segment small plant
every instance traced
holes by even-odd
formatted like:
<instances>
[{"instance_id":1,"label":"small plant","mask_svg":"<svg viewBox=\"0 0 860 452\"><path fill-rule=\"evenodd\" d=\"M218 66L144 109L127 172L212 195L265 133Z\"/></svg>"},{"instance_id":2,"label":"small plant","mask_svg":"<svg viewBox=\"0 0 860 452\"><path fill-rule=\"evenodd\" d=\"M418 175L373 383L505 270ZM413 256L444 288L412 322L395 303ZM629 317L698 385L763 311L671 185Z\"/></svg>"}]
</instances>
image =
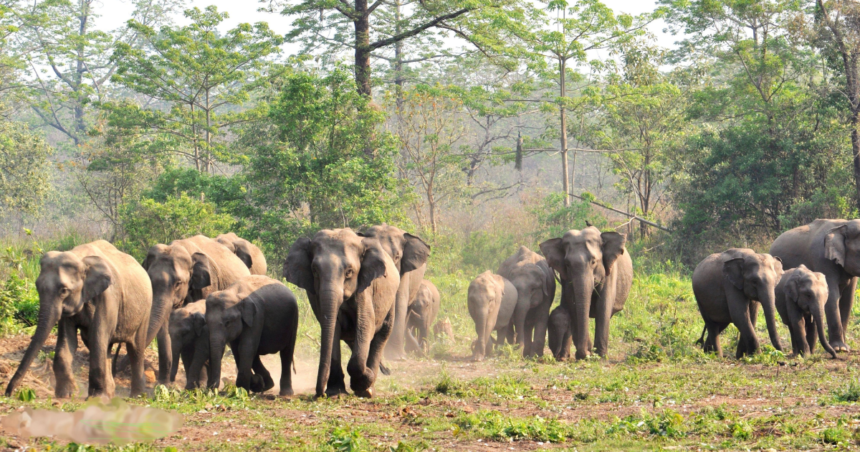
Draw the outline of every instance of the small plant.
<instances>
[{"instance_id":1,"label":"small plant","mask_svg":"<svg viewBox=\"0 0 860 452\"><path fill-rule=\"evenodd\" d=\"M856 380L852 379L846 386L841 389L837 390L833 392L833 399L838 402L856 402L860 401L860 383Z\"/></svg>"},{"instance_id":2,"label":"small plant","mask_svg":"<svg viewBox=\"0 0 860 452\"><path fill-rule=\"evenodd\" d=\"M34 390L30 388L22 388L17 392L16 396L17 400L25 402L30 402L36 399L36 394Z\"/></svg>"},{"instance_id":3,"label":"small plant","mask_svg":"<svg viewBox=\"0 0 860 452\"><path fill-rule=\"evenodd\" d=\"M364 438L358 430L353 430L339 427L334 429L331 433L328 443L336 452L357 452L365 449L364 444Z\"/></svg>"},{"instance_id":4,"label":"small plant","mask_svg":"<svg viewBox=\"0 0 860 452\"><path fill-rule=\"evenodd\" d=\"M849 432L845 429L840 426L828 428L821 433L821 437L825 444L837 444L842 443L848 440L851 436Z\"/></svg>"},{"instance_id":5,"label":"small plant","mask_svg":"<svg viewBox=\"0 0 860 452\"><path fill-rule=\"evenodd\" d=\"M752 438L753 433L753 429L751 425L745 421L739 420L738 421L731 423L729 427L732 437L739 440L748 440Z\"/></svg>"}]
</instances>

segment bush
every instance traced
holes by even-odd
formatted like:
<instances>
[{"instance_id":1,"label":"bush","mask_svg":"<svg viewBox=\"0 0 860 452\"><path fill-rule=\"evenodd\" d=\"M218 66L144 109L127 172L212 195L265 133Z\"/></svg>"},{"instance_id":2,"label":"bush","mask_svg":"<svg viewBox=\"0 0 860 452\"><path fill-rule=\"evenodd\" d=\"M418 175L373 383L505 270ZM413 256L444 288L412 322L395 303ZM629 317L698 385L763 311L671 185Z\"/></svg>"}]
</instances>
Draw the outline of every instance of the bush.
<instances>
[{"instance_id":1,"label":"bush","mask_svg":"<svg viewBox=\"0 0 860 452\"><path fill-rule=\"evenodd\" d=\"M230 231L236 222L229 214L216 213L214 204L194 198L183 193L177 198L169 198L163 203L148 198L123 206L121 214L125 231L125 240L120 246L127 252L139 259L143 258L150 246L160 243L168 243L176 239L202 234L211 237Z\"/></svg>"},{"instance_id":2,"label":"bush","mask_svg":"<svg viewBox=\"0 0 860 452\"><path fill-rule=\"evenodd\" d=\"M13 273L5 282L0 283L0 332L5 335L16 330L21 326L34 326L38 320L39 304L39 296L33 281Z\"/></svg>"}]
</instances>

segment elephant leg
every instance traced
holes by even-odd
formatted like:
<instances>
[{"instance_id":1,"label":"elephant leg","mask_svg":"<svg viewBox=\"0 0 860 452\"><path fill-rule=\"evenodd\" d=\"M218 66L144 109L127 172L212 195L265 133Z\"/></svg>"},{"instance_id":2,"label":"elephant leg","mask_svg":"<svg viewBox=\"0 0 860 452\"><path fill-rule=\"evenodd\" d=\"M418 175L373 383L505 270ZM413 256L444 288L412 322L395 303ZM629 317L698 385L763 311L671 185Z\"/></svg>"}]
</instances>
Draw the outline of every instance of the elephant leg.
<instances>
[{"instance_id":1,"label":"elephant leg","mask_svg":"<svg viewBox=\"0 0 860 452\"><path fill-rule=\"evenodd\" d=\"M274 382L270 374L262 362L260 355L255 355L252 365L253 374L252 379L251 390L254 392L263 393L274 387Z\"/></svg>"},{"instance_id":2,"label":"elephant leg","mask_svg":"<svg viewBox=\"0 0 860 452\"><path fill-rule=\"evenodd\" d=\"M549 314L549 306L544 307L539 307L534 320L534 338L532 344L532 350L533 354L539 357L543 357L546 342Z\"/></svg>"},{"instance_id":3,"label":"elephant leg","mask_svg":"<svg viewBox=\"0 0 860 452\"><path fill-rule=\"evenodd\" d=\"M809 315L805 320L806 328L806 338L809 348L809 352L813 353L818 340L817 328L819 327Z\"/></svg>"},{"instance_id":4,"label":"elephant leg","mask_svg":"<svg viewBox=\"0 0 860 452\"><path fill-rule=\"evenodd\" d=\"M846 287L842 290L839 305L841 325L842 325L843 342L847 345L847 328L848 330L850 316L853 305L854 297L858 277L852 277L849 281Z\"/></svg>"},{"instance_id":5,"label":"elephant leg","mask_svg":"<svg viewBox=\"0 0 860 452\"><path fill-rule=\"evenodd\" d=\"M535 355L534 344L534 334L536 322L536 312L532 310L527 314L524 330L525 335L524 340L523 357L531 357Z\"/></svg>"},{"instance_id":6,"label":"elephant leg","mask_svg":"<svg viewBox=\"0 0 860 452\"><path fill-rule=\"evenodd\" d=\"M135 397L141 394L145 393L146 387L144 373L144 356L146 333L146 328L144 327L136 334L133 342L126 343L126 349L129 357L131 368L131 389L130 393L131 397Z\"/></svg>"},{"instance_id":7,"label":"elephant leg","mask_svg":"<svg viewBox=\"0 0 860 452\"><path fill-rule=\"evenodd\" d=\"M840 306L843 293L838 286L839 282L836 277L827 277L828 291L828 300L825 305L825 312L828 331L828 340L833 349L839 352L845 352L849 351L847 345L844 341L844 336L843 327L841 319Z\"/></svg>"},{"instance_id":8,"label":"elephant leg","mask_svg":"<svg viewBox=\"0 0 860 452\"><path fill-rule=\"evenodd\" d=\"M720 324L709 321L706 321L707 336L704 345L703 350L705 353L714 352L717 356L722 357L723 355L721 345L719 340L719 336L728 325L729 324Z\"/></svg>"},{"instance_id":9,"label":"elephant leg","mask_svg":"<svg viewBox=\"0 0 860 452\"><path fill-rule=\"evenodd\" d=\"M382 356L384 347L392 332L395 320L393 313L389 312L380 328L373 337L371 341L368 353L368 359L367 366L373 373L373 375L379 375L378 371ZM372 386L375 380L367 390L367 395L372 396Z\"/></svg>"},{"instance_id":10,"label":"elephant leg","mask_svg":"<svg viewBox=\"0 0 860 452\"><path fill-rule=\"evenodd\" d=\"M529 306L517 305L513 314L512 321L513 329L515 329L514 337L517 344L524 347L523 353L526 352L525 346L526 338L526 321L529 310Z\"/></svg>"},{"instance_id":11,"label":"elephant leg","mask_svg":"<svg viewBox=\"0 0 860 452\"><path fill-rule=\"evenodd\" d=\"M165 322L157 333L158 356L159 366L157 380L158 384L166 385L169 383L172 363L173 359L172 354L171 340L168 327L168 322Z\"/></svg>"},{"instance_id":12,"label":"elephant leg","mask_svg":"<svg viewBox=\"0 0 860 452\"><path fill-rule=\"evenodd\" d=\"M757 319L760 303L754 301L750 301L749 306L749 314L751 323L755 329L757 325Z\"/></svg>"},{"instance_id":13,"label":"elephant leg","mask_svg":"<svg viewBox=\"0 0 860 452\"><path fill-rule=\"evenodd\" d=\"M420 334L419 335L419 339L416 339L414 333L417 328L411 327L407 327L405 331L405 342L406 340L405 351L408 352L416 352L420 355L423 355L423 348L421 347Z\"/></svg>"},{"instance_id":14,"label":"elephant leg","mask_svg":"<svg viewBox=\"0 0 860 452\"><path fill-rule=\"evenodd\" d=\"M396 293L394 311L395 309L395 324L389 342L386 344L385 353L386 358L390 360L400 360L405 358L406 325L409 305L410 286L412 281L414 271L401 276L401 282Z\"/></svg>"},{"instance_id":15,"label":"elephant leg","mask_svg":"<svg viewBox=\"0 0 860 452\"><path fill-rule=\"evenodd\" d=\"M596 308L595 317L595 331L594 348L596 353L600 356L605 358L608 353L610 323L615 302L617 272L611 272L603 283L597 300L592 300L592 308Z\"/></svg>"},{"instance_id":16,"label":"elephant leg","mask_svg":"<svg viewBox=\"0 0 860 452\"><path fill-rule=\"evenodd\" d=\"M194 357L194 352L193 347L187 345L182 347L180 353L180 357L184 370L185 368L186 382L186 387L190 376L189 369L191 369ZM178 367L176 361L176 357L174 357L174 363L171 369L171 383L174 383L176 379L176 375L178 374Z\"/></svg>"},{"instance_id":17,"label":"elephant leg","mask_svg":"<svg viewBox=\"0 0 860 452\"><path fill-rule=\"evenodd\" d=\"M738 359L745 355L749 355L757 353L759 349L759 343L749 316L749 301L745 297L734 288L734 293L726 293L731 319L734 324L740 332L740 336L736 356Z\"/></svg>"},{"instance_id":18,"label":"elephant leg","mask_svg":"<svg viewBox=\"0 0 860 452\"><path fill-rule=\"evenodd\" d=\"M559 354L559 360L567 360L571 357L570 353L572 344L572 332L570 327L564 331L562 338L561 344L561 348Z\"/></svg>"},{"instance_id":19,"label":"elephant leg","mask_svg":"<svg viewBox=\"0 0 860 452\"><path fill-rule=\"evenodd\" d=\"M806 320L796 307L790 306L788 307L790 323L790 330L792 341L792 345L795 353L808 357L810 353L810 350L807 341Z\"/></svg>"},{"instance_id":20,"label":"elephant leg","mask_svg":"<svg viewBox=\"0 0 860 452\"><path fill-rule=\"evenodd\" d=\"M73 359L77 346L77 334L75 326L72 320L68 318L62 318L59 323L58 328L58 335L55 347L55 354L53 364L53 369L56 381L55 396L59 398L71 397L76 389L76 385L73 373Z\"/></svg>"},{"instance_id":21,"label":"elephant leg","mask_svg":"<svg viewBox=\"0 0 860 452\"><path fill-rule=\"evenodd\" d=\"M106 300L98 300L90 331L90 360L88 396L91 397L104 395L110 398L114 397L115 387L113 377L109 371L109 366L111 342L111 335L116 329L116 307L109 309L110 305ZM131 349L127 345L127 350Z\"/></svg>"},{"instance_id":22,"label":"elephant leg","mask_svg":"<svg viewBox=\"0 0 860 452\"><path fill-rule=\"evenodd\" d=\"M371 388L375 380L376 374L368 362L371 345L376 335L375 327L376 323L375 313L372 299L366 293L355 297L357 317L355 324L355 337L352 349L352 355L347 365L347 370L351 378L350 385L355 394L361 397L372 397ZM407 331L407 336L411 336L411 332ZM386 338L391 332L389 328ZM387 313L390 317L391 312Z\"/></svg>"},{"instance_id":23,"label":"elephant leg","mask_svg":"<svg viewBox=\"0 0 860 452\"><path fill-rule=\"evenodd\" d=\"M247 328L242 333L239 338L235 341L235 345L232 349L236 360L237 370L236 386L241 387L247 390L251 389L252 368L263 379L264 387L271 383L270 389L274 384L269 373L263 365L257 353L259 342L259 334Z\"/></svg>"},{"instance_id":24,"label":"elephant leg","mask_svg":"<svg viewBox=\"0 0 860 452\"><path fill-rule=\"evenodd\" d=\"M340 321L334 331L329 378L327 382L325 394L329 397L335 397L341 394L347 394L345 383L345 376L343 372L341 356L341 340Z\"/></svg>"}]
</instances>

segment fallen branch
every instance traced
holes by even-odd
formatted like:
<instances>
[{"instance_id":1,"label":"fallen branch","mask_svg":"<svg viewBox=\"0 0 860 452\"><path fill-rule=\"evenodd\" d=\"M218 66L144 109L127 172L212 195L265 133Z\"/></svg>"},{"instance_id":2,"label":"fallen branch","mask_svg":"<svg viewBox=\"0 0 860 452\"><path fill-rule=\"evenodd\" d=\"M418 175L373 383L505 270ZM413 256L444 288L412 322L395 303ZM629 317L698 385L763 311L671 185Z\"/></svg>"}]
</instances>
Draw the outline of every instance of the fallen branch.
<instances>
[{"instance_id":1,"label":"fallen branch","mask_svg":"<svg viewBox=\"0 0 860 452\"><path fill-rule=\"evenodd\" d=\"M607 206L595 201L589 200L578 195L571 193L569 195L576 198L590 203L602 208L613 211L620 214L627 216L629 218L637 220L643 223L667 232L673 232L672 230L650 221L633 214L623 211Z\"/></svg>"}]
</instances>

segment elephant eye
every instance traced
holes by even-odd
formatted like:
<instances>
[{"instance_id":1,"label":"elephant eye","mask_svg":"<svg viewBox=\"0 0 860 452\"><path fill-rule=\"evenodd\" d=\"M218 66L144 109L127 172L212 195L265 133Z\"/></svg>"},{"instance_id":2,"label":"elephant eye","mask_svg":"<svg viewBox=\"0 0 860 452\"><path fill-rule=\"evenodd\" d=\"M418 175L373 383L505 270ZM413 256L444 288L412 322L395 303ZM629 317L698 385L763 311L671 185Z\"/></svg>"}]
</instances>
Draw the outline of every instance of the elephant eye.
<instances>
[{"instance_id":1,"label":"elephant eye","mask_svg":"<svg viewBox=\"0 0 860 452\"><path fill-rule=\"evenodd\" d=\"M70 292L68 288L64 287L60 287L58 291L60 296L62 297L66 297Z\"/></svg>"},{"instance_id":2,"label":"elephant eye","mask_svg":"<svg viewBox=\"0 0 860 452\"><path fill-rule=\"evenodd\" d=\"M174 288L175 290L179 290L181 287L183 283L182 281L176 281L174 284Z\"/></svg>"},{"instance_id":3,"label":"elephant eye","mask_svg":"<svg viewBox=\"0 0 860 452\"><path fill-rule=\"evenodd\" d=\"M352 278L353 274L354 276L354 270L351 268L347 268L345 274L346 278Z\"/></svg>"}]
</instances>

